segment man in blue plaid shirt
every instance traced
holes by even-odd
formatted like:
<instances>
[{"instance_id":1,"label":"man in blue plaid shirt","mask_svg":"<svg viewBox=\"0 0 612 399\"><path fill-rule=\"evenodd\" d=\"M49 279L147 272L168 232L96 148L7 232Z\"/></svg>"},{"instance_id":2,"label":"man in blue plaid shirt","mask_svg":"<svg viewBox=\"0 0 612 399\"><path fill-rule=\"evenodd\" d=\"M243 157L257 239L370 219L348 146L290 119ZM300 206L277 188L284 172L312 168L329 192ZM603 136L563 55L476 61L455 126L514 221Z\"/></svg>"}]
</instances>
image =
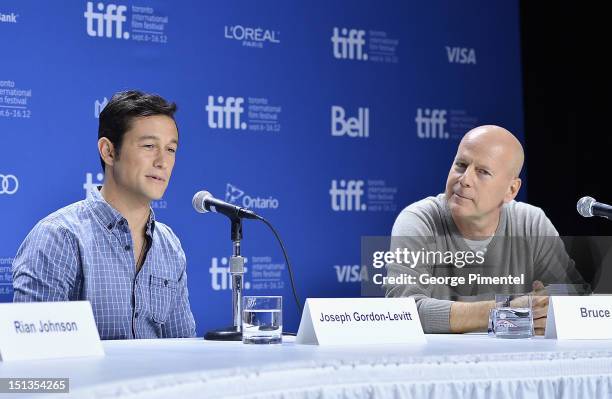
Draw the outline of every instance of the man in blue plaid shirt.
<instances>
[{"instance_id":1,"label":"man in blue plaid shirt","mask_svg":"<svg viewBox=\"0 0 612 399\"><path fill-rule=\"evenodd\" d=\"M87 300L91 302L98 330L102 339L127 339L195 336L195 324L188 299L186 259L179 240L169 227L156 221L150 202L162 197L167 187L175 161L178 144L178 132L174 117L176 106L160 97L135 91L116 93L100 114L98 147L105 176L103 187L91 191L87 198L56 211L39 222L24 240L13 262L14 302Z\"/></svg>"}]
</instances>

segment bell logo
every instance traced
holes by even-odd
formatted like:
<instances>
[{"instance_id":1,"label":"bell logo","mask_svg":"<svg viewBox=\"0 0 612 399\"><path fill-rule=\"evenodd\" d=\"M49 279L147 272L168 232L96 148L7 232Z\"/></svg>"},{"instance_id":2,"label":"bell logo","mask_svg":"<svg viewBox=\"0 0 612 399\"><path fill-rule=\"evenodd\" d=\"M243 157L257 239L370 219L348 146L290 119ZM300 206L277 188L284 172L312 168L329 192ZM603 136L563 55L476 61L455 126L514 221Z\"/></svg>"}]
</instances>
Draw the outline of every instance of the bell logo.
<instances>
[{"instance_id":1,"label":"bell logo","mask_svg":"<svg viewBox=\"0 0 612 399\"><path fill-rule=\"evenodd\" d=\"M365 41L365 30L350 29L344 28L340 29L334 26L333 31L333 35L331 39L333 46L333 56L337 59L348 59L353 60L353 59L365 61L368 59L368 55L364 53Z\"/></svg>"},{"instance_id":2,"label":"bell logo","mask_svg":"<svg viewBox=\"0 0 612 399\"><path fill-rule=\"evenodd\" d=\"M239 129L243 130L247 129L247 125L245 122L241 122L241 116L245 109L241 106L244 102L244 98L238 97L228 97L218 96L216 105L214 96L208 96L208 103L205 109L208 114L208 126L213 129Z\"/></svg>"},{"instance_id":3,"label":"bell logo","mask_svg":"<svg viewBox=\"0 0 612 399\"><path fill-rule=\"evenodd\" d=\"M331 207L333 211L364 211L367 209L367 205L361 202L365 191L363 190L364 180L339 180L341 181L332 180L331 184L331 188L329 191L331 199Z\"/></svg>"},{"instance_id":4,"label":"bell logo","mask_svg":"<svg viewBox=\"0 0 612 399\"><path fill-rule=\"evenodd\" d=\"M232 280L230 270L229 272L228 258L222 257L221 259L214 257L211 260L211 266L209 269L211 276L211 288L216 291L225 290L231 289L232 285ZM249 289L251 286L250 282L244 281L244 289ZM247 267L244 267L245 277L247 272ZM223 267L218 266L220 262ZM245 257L245 264L248 260Z\"/></svg>"},{"instance_id":5,"label":"bell logo","mask_svg":"<svg viewBox=\"0 0 612 399\"><path fill-rule=\"evenodd\" d=\"M343 107L334 105L331 109L331 132L332 136L338 137L346 135L352 138L356 138L361 137L365 138L369 137L369 108L358 108L357 117L345 118L346 113Z\"/></svg>"},{"instance_id":6,"label":"bell logo","mask_svg":"<svg viewBox=\"0 0 612 399\"><path fill-rule=\"evenodd\" d=\"M417 136L422 139L434 138L445 139L449 139L449 133L445 131L446 119L446 110L436 109L425 109L417 108L417 115L415 119L417 126Z\"/></svg>"},{"instance_id":7,"label":"bell logo","mask_svg":"<svg viewBox=\"0 0 612 399\"><path fill-rule=\"evenodd\" d=\"M127 10L127 6L111 4L106 5L102 2L98 2L96 7L99 12L94 12L93 2L87 2L87 9L84 14L87 24L87 34L92 37L100 37L113 38L113 30L114 32L114 37L118 39L129 39L130 33L123 31L123 25L128 18L124 14Z\"/></svg>"}]
</instances>

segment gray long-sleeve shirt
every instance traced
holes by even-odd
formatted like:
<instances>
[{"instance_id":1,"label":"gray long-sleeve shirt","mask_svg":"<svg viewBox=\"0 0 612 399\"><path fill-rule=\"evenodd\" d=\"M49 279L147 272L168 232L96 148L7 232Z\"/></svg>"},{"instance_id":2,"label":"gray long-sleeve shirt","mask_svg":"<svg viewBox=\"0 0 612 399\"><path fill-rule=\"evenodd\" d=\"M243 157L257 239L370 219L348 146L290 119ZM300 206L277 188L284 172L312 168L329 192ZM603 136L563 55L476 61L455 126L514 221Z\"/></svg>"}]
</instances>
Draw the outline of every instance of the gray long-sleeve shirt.
<instances>
[{"instance_id":1,"label":"gray long-sleeve shirt","mask_svg":"<svg viewBox=\"0 0 612 399\"><path fill-rule=\"evenodd\" d=\"M387 264L387 276L409 275L419 282L419 275L464 277L467 281L470 274L486 276L524 276L524 285L516 286L467 283L453 287L440 284L407 284L385 285L386 297L411 296L415 299L424 331L428 333L450 333L450 310L453 300L482 300L493 299L494 294L511 291L518 293L531 291L531 283L537 279L545 284L558 283L581 283L582 279L575 271L573 262L567 254L555 228L540 208L522 202L512 201L503 205L497 230L487 245L483 264L474 264L462 267L447 265L420 263L413 267L404 264L392 263ZM407 248L412 251L425 250L448 251L455 253L473 250L461 235L452 218L444 193L434 197L429 197L408 206L397 217L392 232L391 250Z\"/></svg>"}]
</instances>

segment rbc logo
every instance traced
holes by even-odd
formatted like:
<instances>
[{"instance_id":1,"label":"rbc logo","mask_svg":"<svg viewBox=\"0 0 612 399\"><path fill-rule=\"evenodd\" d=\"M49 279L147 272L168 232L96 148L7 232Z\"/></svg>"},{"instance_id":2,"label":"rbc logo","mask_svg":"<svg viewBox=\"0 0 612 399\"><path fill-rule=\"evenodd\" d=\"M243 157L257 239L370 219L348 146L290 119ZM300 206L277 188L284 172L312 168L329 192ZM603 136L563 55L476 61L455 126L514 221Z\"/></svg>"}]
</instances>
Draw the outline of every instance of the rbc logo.
<instances>
[{"instance_id":1,"label":"rbc logo","mask_svg":"<svg viewBox=\"0 0 612 399\"><path fill-rule=\"evenodd\" d=\"M228 258L222 257L219 261L219 258L213 257L211 260L211 266L209 269L211 276L211 288L216 291L223 290L231 289L232 285L232 281L231 274L229 270ZM249 289L251 285L249 281L244 281L244 289ZM245 273L245 277L248 270L246 266L244 268ZM220 262L223 267L218 267ZM245 258L245 264L249 261Z\"/></svg>"},{"instance_id":2,"label":"rbc logo","mask_svg":"<svg viewBox=\"0 0 612 399\"><path fill-rule=\"evenodd\" d=\"M230 97L224 98L222 95L217 98L217 104L215 104L214 96L208 96L208 103L206 107L206 110L208 114L208 126L213 129L221 128L222 129L239 129L243 130L247 129L247 125L245 122L241 122L241 116L245 109L241 106L244 102L244 98L238 97Z\"/></svg>"},{"instance_id":3,"label":"rbc logo","mask_svg":"<svg viewBox=\"0 0 612 399\"><path fill-rule=\"evenodd\" d=\"M108 103L108 100L105 96L102 102L100 102L97 100L95 100L94 109L94 115L96 119L98 119L100 114L104 108Z\"/></svg>"},{"instance_id":4,"label":"rbc logo","mask_svg":"<svg viewBox=\"0 0 612 399\"><path fill-rule=\"evenodd\" d=\"M449 139L449 134L445 131L446 119L446 110L436 109L425 109L417 108L417 115L415 119L417 126L417 133L418 137L424 139L430 138Z\"/></svg>"},{"instance_id":5,"label":"rbc logo","mask_svg":"<svg viewBox=\"0 0 612 399\"><path fill-rule=\"evenodd\" d=\"M332 124L331 131L332 136L337 136L337 137L345 135L352 138L362 137L366 138L369 137L369 108L358 108L358 116L345 119L346 111L340 106L332 106L331 111Z\"/></svg>"},{"instance_id":6,"label":"rbc logo","mask_svg":"<svg viewBox=\"0 0 612 399\"><path fill-rule=\"evenodd\" d=\"M129 32L123 32L123 24L126 22L127 18L123 13L127 11L127 7L122 5L120 6L113 4L106 5L101 2L97 3L97 10L100 12L94 12L93 6L93 2L87 2L87 10L84 14L84 16L87 21L87 34L92 37L100 37L113 38L113 24L115 27L114 38L121 39L129 39L130 35Z\"/></svg>"},{"instance_id":7,"label":"rbc logo","mask_svg":"<svg viewBox=\"0 0 612 399\"><path fill-rule=\"evenodd\" d=\"M365 30L350 29L344 28L340 29L334 26L333 31L333 35L331 39L333 46L333 54L336 59L348 59L353 60L353 59L365 61L368 59L368 55L364 53L365 41Z\"/></svg>"},{"instance_id":8,"label":"rbc logo","mask_svg":"<svg viewBox=\"0 0 612 399\"><path fill-rule=\"evenodd\" d=\"M90 192L97 189L97 186L102 184L103 182L104 177L103 173L99 173L96 175L97 181L95 184L93 181L93 174L91 173L86 173L86 181L83 185L84 190L85 188L86 193L86 197L88 196Z\"/></svg>"},{"instance_id":9,"label":"rbc logo","mask_svg":"<svg viewBox=\"0 0 612 399\"><path fill-rule=\"evenodd\" d=\"M361 202L365 191L363 190L364 180L339 180L341 181L332 180L331 184L331 188L329 191L331 198L331 206L333 211L364 211L367 209L367 205Z\"/></svg>"}]
</instances>

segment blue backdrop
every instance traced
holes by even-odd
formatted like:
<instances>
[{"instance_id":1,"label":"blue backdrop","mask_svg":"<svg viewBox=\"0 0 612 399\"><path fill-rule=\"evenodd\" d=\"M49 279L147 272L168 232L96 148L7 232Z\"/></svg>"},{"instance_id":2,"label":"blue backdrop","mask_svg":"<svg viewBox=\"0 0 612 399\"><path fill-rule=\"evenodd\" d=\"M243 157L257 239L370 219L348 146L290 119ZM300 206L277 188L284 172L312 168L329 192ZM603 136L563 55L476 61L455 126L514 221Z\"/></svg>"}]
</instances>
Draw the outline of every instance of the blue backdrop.
<instances>
[{"instance_id":1,"label":"blue backdrop","mask_svg":"<svg viewBox=\"0 0 612 399\"><path fill-rule=\"evenodd\" d=\"M188 261L190 298L199 333L231 323L231 300L227 259L231 252L229 223L222 215L197 215L190 205L194 193L205 188L218 197L251 208L273 222L284 239L295 269L299 297L359 296L360 236L389 234L398 211L415 200L442 192L459 138L473 126L490 123L505 126L523 140L518 1L406 2L337 1L329 2L243 1L41 1L5 0L0 4L0 134L2 146L0 157L0 301L12 301L11 262L22 240L39 219L65 205L83 199L88 189L103 181L96 149L98 114L115 91L134 88L157 93L177 103L180 146L172 179L163 199L153 204L157 218L170 225L181 239ZM275 239L263 224L247 221L244 226L243 254L247 256L246 288L250 294L283 294L285 330L296 331L300 316L291 297L286 265Z\"/></svg>"}]
</instances>

